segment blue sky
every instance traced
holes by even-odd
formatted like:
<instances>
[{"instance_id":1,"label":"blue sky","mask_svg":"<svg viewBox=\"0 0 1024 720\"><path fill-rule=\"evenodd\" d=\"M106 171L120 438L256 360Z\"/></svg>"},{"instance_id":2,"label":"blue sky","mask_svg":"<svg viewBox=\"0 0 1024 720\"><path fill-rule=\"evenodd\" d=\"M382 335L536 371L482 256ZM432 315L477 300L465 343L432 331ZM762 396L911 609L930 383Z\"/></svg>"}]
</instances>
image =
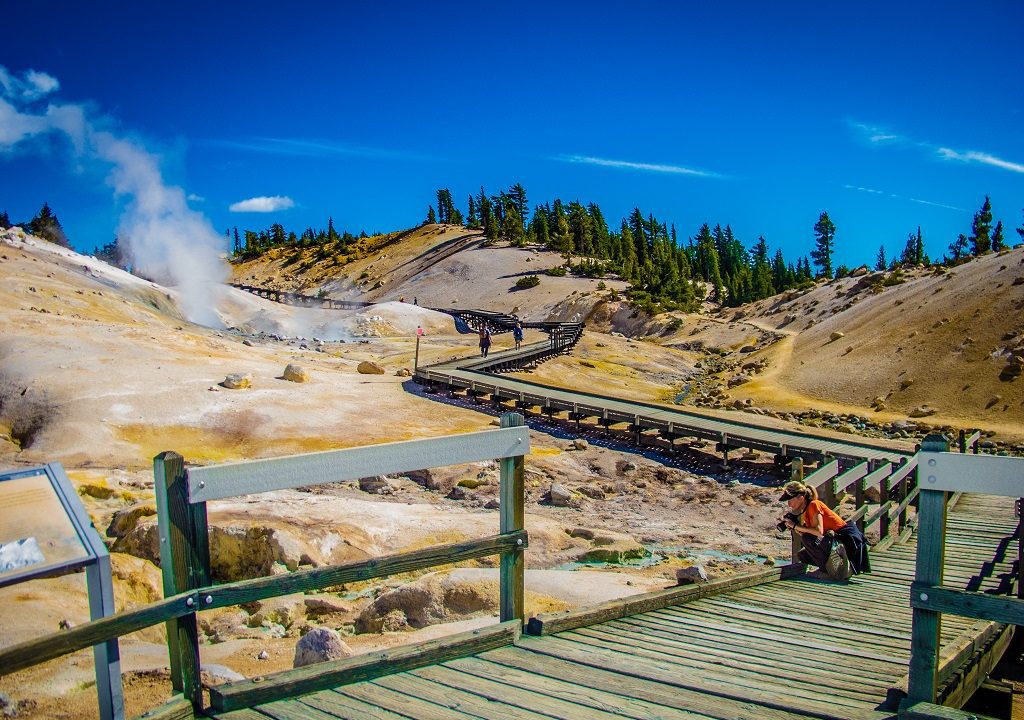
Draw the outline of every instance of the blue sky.
<instances>
[{"instance_id":1,"label":"blue sky","mask_svg":"<svg viewBox=\"0 0 1024 720\"><path fill-rule=\"evenodd\" d=\"M59 89L14 103L20 116L44 114L48 104L80 106L90 125L142 146L158 159L164 183L184 189L190 208L206 217L214 229L323 226L330 215L339 229L387 231L421 222L437 187L449 187L460 205L483 184L492 193L521 181L532 204L558 198L598 202L613 224L635 206L677 226L681 237L692 236L702 222L729 224L748 247L762 234L791 260L810 251L815 219L826 209L838 227L836 263L872 262L881 243L892 256L920 224L929 254L939 257L989 194L1012 243L1024 219L1024 81L1021 38L1024 3L1001 0L970 8L964 3L519 3L427 4L51 2L7 3L0 66L23 86L31 69L58 81ZM111 165L76 152L59 131L4 144L4 116L0 113L0 207L16 221L29 219L45 199L55 209L74 244L87 250L112 238L130 199L105 182ZM271 212L231 211L276 205L287 206Z\"/></svg>"}]
</instances>

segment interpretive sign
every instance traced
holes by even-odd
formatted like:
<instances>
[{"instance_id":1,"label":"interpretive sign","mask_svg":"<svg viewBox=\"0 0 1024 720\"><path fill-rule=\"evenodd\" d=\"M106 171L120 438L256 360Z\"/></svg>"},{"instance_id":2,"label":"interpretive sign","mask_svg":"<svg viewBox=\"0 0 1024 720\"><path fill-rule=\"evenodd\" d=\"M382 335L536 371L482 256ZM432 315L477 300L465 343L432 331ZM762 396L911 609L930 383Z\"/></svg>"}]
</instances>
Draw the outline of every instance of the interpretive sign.
<instances>
[{"instance_id":1,"label":"interpretive sign","mask_svg":"<svg viewBox=\"0 0 1024 720\"><path fill-rule=\"evenodd\" d=\"M93 620L111 615L115 612L109 554L65 472L58 462L44 466L0 473L0 588L34 579L64 575L84 568L89 596L90 616ZM94 654L100 715L101 720L121 720L124 716L118 644L116 639L94 646Z\"/></svg>"}]
</instances>

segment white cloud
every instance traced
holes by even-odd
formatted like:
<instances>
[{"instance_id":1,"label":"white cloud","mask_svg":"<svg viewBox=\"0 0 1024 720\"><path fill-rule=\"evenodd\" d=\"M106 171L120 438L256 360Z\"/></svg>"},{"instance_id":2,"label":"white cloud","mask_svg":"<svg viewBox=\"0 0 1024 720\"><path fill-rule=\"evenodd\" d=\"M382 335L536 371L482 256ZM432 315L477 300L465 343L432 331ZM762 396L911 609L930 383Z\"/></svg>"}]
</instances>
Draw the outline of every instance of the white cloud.
<instances>
[{"instance_id":1,"label":"white cloud","mask_svg":"<svg viewBox=\"0 0 1024 720\"><path fill-rule=\"evenodd\" d=\"M864 192L875 194L884 194L884 191L868 188L846 184L844 187L848 189L852 189Z\"/></svg>"},{"instance_id":2,"label":"white cloud","mask_svg":"<svg viewBox=\"0 0 1024 720\"><path fill-rule=\"evenodd\" d=\"M936 149L940 156L945 159L971 163L980 163L1020 173L1024 173L1024 164L1014 162L1002 159L987 153L974 151L959 152L946 147L940 147Z\"/></svg>"},{"instance_id":3,"label":"white cloud","mask_svg":"<svg viewBox=\"0 0 1024 720\"><path fill-rule=\"evenodd\" d=\"M884 128L850 120L849 125L858 130L869 142L877 144L878 143L895 142L905 140L902 136L889 131Z\"/></svg>"},{"instance_id":4,"label":"white cloud","mask_svg":"<svg viewBox=\"0 0 1024 720\"><path fill-rule=\"evenodd\" d=\"M559 161L580 164L586 164L605 167L652 172L689 175L707 177L718 177L717 173L674 165L643 163L608 159L590 156L570 155L557 157Z\"/></svg>"},{"instance_id":5,"label":"white cloud","mask_svg":"<svg viewBox=\"0 0 1024 720\"><path fill-rule=\"evenodd\" d=\"M367 146L322 139L290 138L269 138L263 137L243 141L215 139L204 141L211 145L248 151L298 157L321 157L333 155L393 159L418 160L437 160L435 158L399 150Z\"/></svg>"},{"instance_id":6,"label":"white cloud","mask_svg":"<svg viewBox=\"0 0 1024 720\"><path fill-rule=\"evenodd\" d=\"M32 101L43 97L59 89L59 81L46 73L33 70L28 70L20 77L13 75L4 67L0 66L0 87L4 96L17 101Z\"/></svg>"},{"instance_id":7,"label":"white cloud","mask_svg":"<svg viewBox=\"0 0 1024 720\"><path fill-rule=\"evenodd\" d=\"M246 212L269 213L294 207L294 201L290 198L286 196L258 196L234 203L228 208L232 212Z\"/></svg>"},{"instance_id":8,"label":"white cloud","mask_svg":"<svg viewBox=\"0 0 1024 720\"><path fill-rule=\"evenodd\" d=\"M205 202L205 197L198 195L194 193L191 193L187 195L186 199L191 202Z\"/></svg>"}]
</instances>

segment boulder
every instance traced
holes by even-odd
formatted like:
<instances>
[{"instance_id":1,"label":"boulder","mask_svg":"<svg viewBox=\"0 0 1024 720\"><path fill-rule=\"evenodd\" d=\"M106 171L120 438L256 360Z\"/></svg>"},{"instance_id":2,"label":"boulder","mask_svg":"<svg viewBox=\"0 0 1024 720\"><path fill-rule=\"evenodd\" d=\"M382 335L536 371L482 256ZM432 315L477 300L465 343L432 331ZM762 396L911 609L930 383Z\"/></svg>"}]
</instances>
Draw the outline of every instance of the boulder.
<instances>
[{"instance_id":1,"label":"boulder","mask_svg":"<svg viewBox=\"0 0 1024 720\"><path fill-rule=\"evenodd\" d=\"M702 565L694 565L677 569L676 574L677 585L683 585L708 582L709 578L705 569Z\"/></svg>"},{"instance_id":2,"label":"boulder","mask_svg":"<svg viewBox=\"0 0 1024 720\"><path fill-rule=\"evenodd\" d=\"M572 440L571 447L574 450L585 450L589 448L589 443L584 439L580 438L576 438Z\"/></svg>"},{"instance_id":3,"label":"boulder","mask_svg":"<svg viewBox=\"0 0 1024 720\"><path fill-rule=\"evenodd\" d=\"M412 377L412 372L407 368L402 368L396 371L395 375L399 377Z\"/></svg>"},{"instance_id":4,"label":"boulder","mask_svg":"<svg viewBox=\"0 0 1024 720\"><path fill-rule=\"evenodd\" d=\"M154 503L141 503L122 510L117 511L114 515L106 530L107 537L122 538L135 528L140 518L156 515L157 511Z\"/></svg>"},{"instance_id":5,"label":"boulder","mask_svg":"<svg viewBox=\"0 0 1024 720\"><path fill-rule=\"evenodd\" d=\"M572 493L562 485L558 483L553 483L549 489L548 498L551 505L558 507L565 507L569 506L572 500Z\"/></svg>"},{"instance_id":6,"label":"boulder","mask_svg":"<svg viewBox=\"0 0 1024 720\"><path fill-rule=\"evenodd\" d=\"M386 476L373 476L359 479L359 489L370 494L385 495L394 494L394 488L391 484Z\"/></svg>"},{"instance_id":7,"label":"boulder","mask_svg":"<svg viewBox=\"0 0 1024 720\"><path fill-rule=\"evenodd\" d=\"M293 667L297 668L308 665L333 660L338 660L352 656L353 652L336 631L325 627L318 627L311 630L300 639L296 646Z\"/></svg>"},{"instance_id":8,"label":"boulder","mask_svg":"<svg viewBox=\"0 0 1024 720\"><path fill-rule=\"evenodd\" d=\"M370 374L381 375L385 374L385 369L376 363L371 361L361 361L357 367L357 372L361 374Z\"/></svg>"},{"instance_id":9,"label":"boulder","mask_svg":"<svg viewBox=\"0 0 1024 720\"><path fill-rule=\"evenodd\" d=\"M498 608L498 577L480 577L472 573L466 574L455 570L452 574L432 573L406 585L384 592L362 611L355 623L357 632L377 632L402 629L406 626L417 629L441 622L445 622L475 614L496 612Z\"/></svg>"},{"instance_id":10,"label":"boulder","mask_svg":"<svg viewBox=\"0 0 1024 720\"><path fill-rule=\"evenodd\" d=\"M286 367L282 375L283 379L293 382L302 383L308 381L308 374L301 366L289 363Z\"/></svg>"},{"instance_id":11,"label":"boulder","mask_svg":"<svg viewBox=\"0 0 1024 720\"><path fill-rule=\"evenodd\" d=\"M927 405L921 405L914 408L908 413L909 417L914 418L926 417L934 414L938 411Z\"/></svg>"},{"instance_id":12,"label":"boulder","mask_svg":"<svg viewBox=\"0 0 1024 720\"><path fill-rule=\"evenodd\" d=\"M224 380L219 383L222 387L229 389L242 389L252 387L252 376L249 374L234 373L226 376Z\"/></svg>"},{"instance_id":13,"label":"boulder","mask_svg":"<svg viewBox=\"0 0 1024 720\"><path fill-rule=\"evenodd\" d=\"M845 333L838 331L833 331L830 336L830 341L835 341L841 339L845 337Z\"/></svg>"}]
</instances>

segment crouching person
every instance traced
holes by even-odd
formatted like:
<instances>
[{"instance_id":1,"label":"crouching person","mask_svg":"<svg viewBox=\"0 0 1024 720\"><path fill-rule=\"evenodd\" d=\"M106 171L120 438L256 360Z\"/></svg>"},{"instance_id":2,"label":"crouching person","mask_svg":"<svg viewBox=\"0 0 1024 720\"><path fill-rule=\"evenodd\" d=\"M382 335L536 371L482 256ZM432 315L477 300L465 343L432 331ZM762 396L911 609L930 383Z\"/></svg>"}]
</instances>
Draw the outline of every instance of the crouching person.
<instances>
[{"instance_id":1,"label":"crouching person","mask_svg":"<svg viewBox=\"0 0 1024 720\"><path fill-rule=\"evenodd\" d=\"M782 522L800 536L802 547L798 554L798 561L821 568L832 580L847 580L852 574L870 572L867 540L854 522L846 522L834 511L818 498L816 489L798 481L791 481L785 485L780 500L785 501L789 509Z\"/></svg>"}]
</instances>

